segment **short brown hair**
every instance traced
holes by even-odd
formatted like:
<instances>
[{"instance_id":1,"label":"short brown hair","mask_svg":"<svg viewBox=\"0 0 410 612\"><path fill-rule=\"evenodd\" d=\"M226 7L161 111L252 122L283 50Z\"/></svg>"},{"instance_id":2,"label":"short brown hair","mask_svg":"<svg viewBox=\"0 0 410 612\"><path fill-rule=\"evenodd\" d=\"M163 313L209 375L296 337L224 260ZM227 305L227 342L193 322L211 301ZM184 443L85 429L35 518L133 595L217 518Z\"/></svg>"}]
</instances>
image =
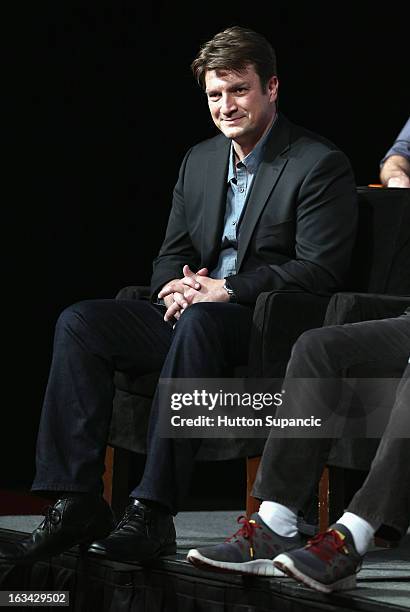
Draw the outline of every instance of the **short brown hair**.
<instances>
[{"instance_id":1,"label":"short brown hair","mask_svg":"<svg viewBox=\"0 0 410 612\"><path fill-rule=\"evenodd\" d=\"M217 34L209 41L202 45L200 51L190 66L200 86L205 89L205 75L207 70L227 70L240 71L245 69L247 65L252 64L259 77L263 91L265 89L269 80L273 75L277 75L277 65L275 51L266 38L252 30L238 26L233 26Z\"/></svg>"}]
</instances>

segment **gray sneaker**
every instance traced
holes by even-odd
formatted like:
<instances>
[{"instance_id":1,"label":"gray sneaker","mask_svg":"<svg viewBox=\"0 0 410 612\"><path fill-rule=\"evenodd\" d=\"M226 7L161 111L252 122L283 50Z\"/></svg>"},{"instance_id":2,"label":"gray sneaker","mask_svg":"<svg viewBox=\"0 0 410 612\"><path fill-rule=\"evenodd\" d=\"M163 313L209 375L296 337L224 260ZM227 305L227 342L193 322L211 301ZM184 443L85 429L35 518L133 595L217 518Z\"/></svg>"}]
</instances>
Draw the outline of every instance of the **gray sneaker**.
<instances>
[{"instance_id":1,"label":"gray sneaker","mask_svg":"<svg viewBox=\"0 0 410 612\"><path fill-rule=\"evenodd\" d=\"M356 588L356 574L359 570L363 559L356 551L351 533L344 525L336 523L323 533L319 534L309 541L305 547L285 553L279 554L274 560L274 565L294 579L320 592L327 593L337 590L348 590Z\"/></svg>"},{"instance_id":2,"label":"gray sneaker","mask_svg":"<svg viewBox=\"0 0 410 612\"><path fill-rule=\"evenodd\" d=\"M238 522L241 526L239 530L224 543L190 550L187 556L188 561L199 568L207 570L264 576L283 576L282 572L273 566L273 559L281 552L297 548L303 545L303 541L299 535L292 537L282 537L270 529L263 521L258 513L254 513L249 521L245 516L238 517Z\"/></svg>"}]
</instances>

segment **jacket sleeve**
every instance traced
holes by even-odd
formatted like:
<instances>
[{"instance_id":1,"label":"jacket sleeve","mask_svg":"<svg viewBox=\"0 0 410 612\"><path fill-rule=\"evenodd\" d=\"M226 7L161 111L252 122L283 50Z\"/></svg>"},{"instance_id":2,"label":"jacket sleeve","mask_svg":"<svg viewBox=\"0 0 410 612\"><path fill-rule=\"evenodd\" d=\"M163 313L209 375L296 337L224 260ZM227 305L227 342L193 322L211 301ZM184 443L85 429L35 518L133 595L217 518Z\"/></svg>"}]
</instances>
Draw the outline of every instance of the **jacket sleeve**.
<instances>
[{"instance_id":1,"label":"jacket sleeve","mask_svg":"<svg viewBox=\"0 0 410 612\"><path fill-rule=\"evenodd\" d=\"M302 182L297 196L296 209L296 236L295 257L282 264L269 264L259 261L253 270L244 271L229 277L229 283L234 290L239 303L254 303L261 292L276 290L299 290L320 294L329 294L343 287L350 262L357 226L357 200L355 182L350 164L342 152L333 150L326 153L311 169Z\"/></svg>"},{"instance_id":2,"label":"jacket sleeve","mask_svg":"<svg viewBox=\"0 0 410 612\"><path fill-rule=\"evenodd\" d=\"M151 280L151 297L155 298L160 289L170 280L183 277L182 270L183 265L187 264L195 271L199 265L200 257L192 243L187 226L184 201L184 180L187 161L192 149L190 149L185 156L180 169L178 180L173 193L173 202L164 240L158 255L153 263L153 272Z\"/></svg>"}]
</instances>

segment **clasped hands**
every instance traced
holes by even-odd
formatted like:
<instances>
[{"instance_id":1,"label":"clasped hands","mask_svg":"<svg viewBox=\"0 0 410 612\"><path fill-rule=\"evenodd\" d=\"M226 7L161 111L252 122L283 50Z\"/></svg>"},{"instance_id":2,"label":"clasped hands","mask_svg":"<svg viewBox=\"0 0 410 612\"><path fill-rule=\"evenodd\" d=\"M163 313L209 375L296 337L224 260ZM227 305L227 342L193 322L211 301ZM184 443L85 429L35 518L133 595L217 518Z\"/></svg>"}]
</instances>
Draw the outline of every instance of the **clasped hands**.
<instances>
[{"instance_id":1,"label":"clasped hands","mask_svg":"<svg viewBox=\"0 0 410 612\"><path fill-rule=\"evenodd\" d=\"M188 265L183 265L183 278L171 280L161 289L157 296L163 299L167 309L164 316L164 321L169 321L173 318L178 320L185 310L195 303L202 302L225 302L229 301L229 297L223 286L226 280L222 279L213 279L208 276L209 273L207 268L202 268L195 273L190 269Z\"/></svg>"}]
</instances>

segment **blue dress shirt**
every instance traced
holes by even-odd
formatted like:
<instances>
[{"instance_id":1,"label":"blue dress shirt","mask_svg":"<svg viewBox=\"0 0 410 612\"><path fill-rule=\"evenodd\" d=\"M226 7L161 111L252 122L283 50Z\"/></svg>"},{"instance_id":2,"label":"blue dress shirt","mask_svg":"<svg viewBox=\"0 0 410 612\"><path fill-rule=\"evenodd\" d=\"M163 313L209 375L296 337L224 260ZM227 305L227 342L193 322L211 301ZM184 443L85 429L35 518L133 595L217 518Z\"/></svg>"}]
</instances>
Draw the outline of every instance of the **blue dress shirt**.
<instances>
[{"instance_id":1,"label":"blue dress shirt","mask_svg":"<svg viewBox=\"0 0 410 612\"><path fill-rule=\"evenodd\" d=\"M235 154L233 143L231 143L230 155L227 179L228 185L223 234L218 262L215 268L211 271L210 276L216 279L226 278L237 273L236 266L238 242L241 221L254 179L263 156L265 146L276 118L277 114L271 127L265 135L259 141L251 152L235 166Z\"/></svg>"}]
</instances>

